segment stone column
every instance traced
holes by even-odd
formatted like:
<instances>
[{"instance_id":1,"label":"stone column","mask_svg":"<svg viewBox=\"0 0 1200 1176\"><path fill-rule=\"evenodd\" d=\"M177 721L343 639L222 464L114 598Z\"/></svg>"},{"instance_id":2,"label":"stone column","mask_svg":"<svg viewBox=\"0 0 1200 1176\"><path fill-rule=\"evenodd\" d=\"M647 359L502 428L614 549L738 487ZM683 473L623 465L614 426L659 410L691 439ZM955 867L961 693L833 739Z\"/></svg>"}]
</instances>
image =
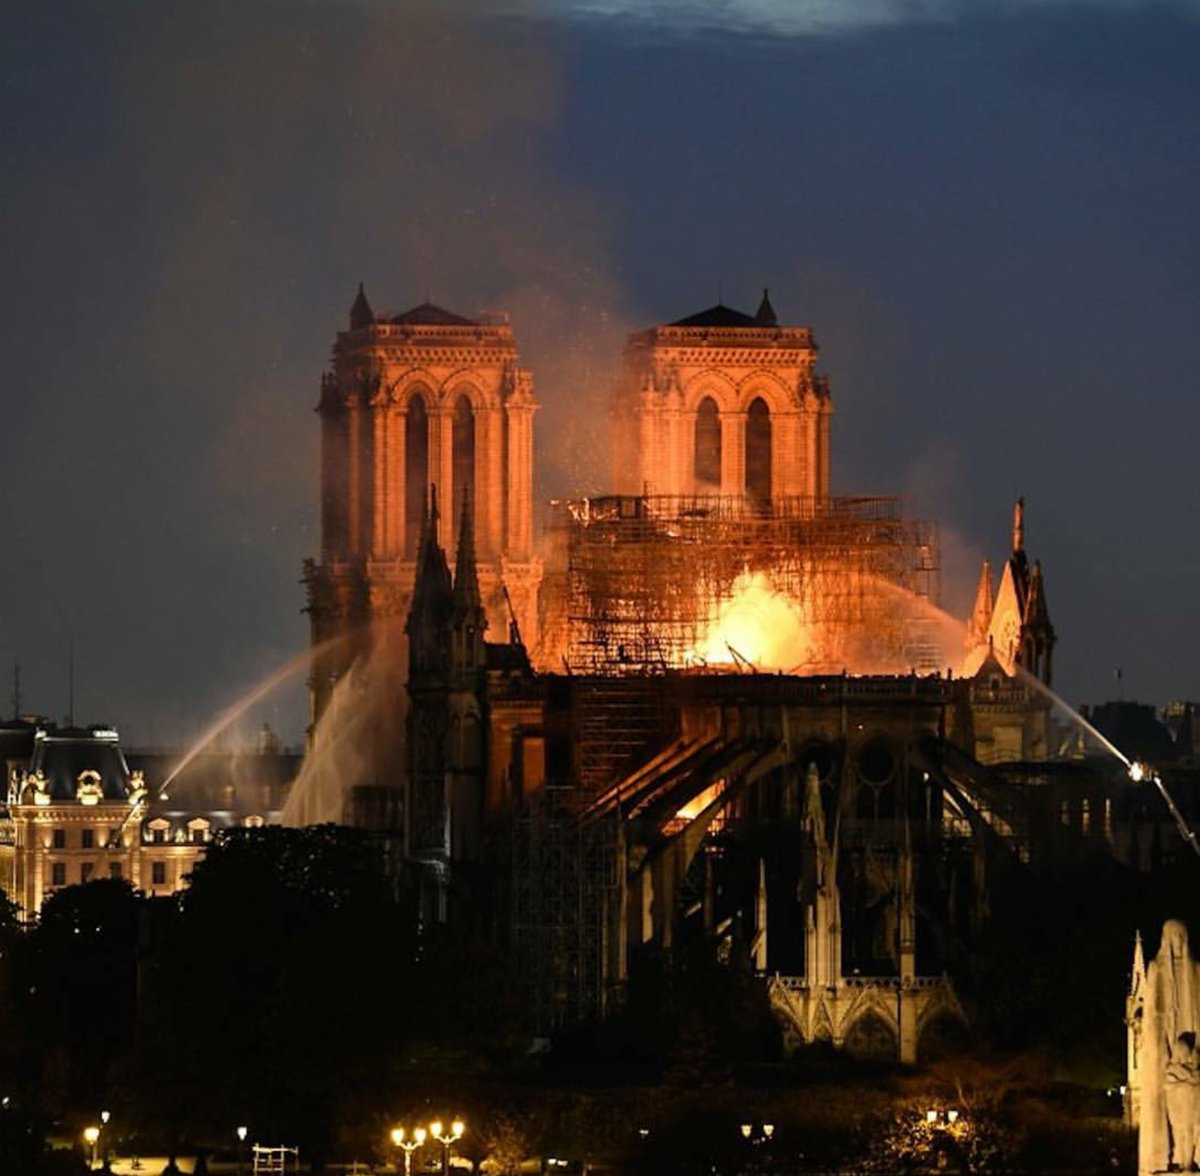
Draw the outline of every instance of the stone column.
<instances>
[{"instance_id":1,"label":"stone column","mask_svg":"<svg viewBox=\"0 0 1200 1176\"><path fill-rule=\"evenodd\" d=\"M346 511L347 525L346 544L348 556L361 556L366 536L362 532L362 414L362 409L356 396L350 403L348 418L349 443L347 447L346 476Z\"/></svg>"},{"instance_id":2,"label":"stone column","mask_svg":"<svg viewBox=\"0 0 1200 1176\"><path fill-rule=\"evenodd\" d=\"M502 412L497 404L482 408L476 415L476 500L475 507L476 537L479 558L483 560L495 559L503 548L505 491L503 472L503 444L504 440Z\"/></svg>"},{"instance_id":3,"label":"stone column","mask_svg":"<svg viewBox=\"0 0 1200 1176\"><path fill-rule=\"evenodd\" d=\"M830 430L830 419L831 413L828 407L823 405L817 416L818 430L818 458L817 491L818 496L822 498L828 498L830 491L830 461L829 452Z\"/></svg>"},{"instance_id":4,"label":"stone column","mask_svg":"<svg viewBox=\"0 0 1200 1176\"><path fill-rule=\"evenodd\" d=\"M455 507L455 489L453 483L453 410L451 406L439 405L431 411L429 419L430 430L429 449L430 482L436 485L440 518L440 543L449 554L453 564L454 536L456 528Z\"/></svg>"},{"instance_id":5,"label":"stone column","mask_svg":"<svg viewBox=\"0 0 1200 1176\"><path fill-rule=\"evenodd\" d=\"M805 457L804 486L803 492L812 499L820 497L819 480L819 447L818 438L820 415L814 408L810 407L805 411L803 421Z\"/></svg>"},{"instance_id":6,"label":"stone column","mask_svg":"<svg viewBox=\"0 0 1200 1176\"><path fill-rule=\"evenodd\" d=\"M658 426L656 396L652 393L644 393L639 397L638 435L638 457L633 463L637 470L637 485L631 488L633 494L657 493L660 481L659 430Z\"/></svg>"},{"instance_id":7,"label":"stone column","mask_svg":"<svg viewBox=\"0 0 1200 1176\"><path fill-rule=\"evenodd\" d=\"M373 453L371 553L375 558L382 558L386 550L388 533L387 498L389 455L388 451L387 422L388 407L386 403L373 402ZM359 485L358 460L355 456L352 460L352 482ZM357 435L359 431L352 426L352 431Z\"/></svg>"},{"instance_id":8,"label":"stone column","mask_svg":"<svg viewBox=\"0 0 1200 1176\"><path fill-rule=\"evenodd\" d=\"M745 495L745 434L747 414L743 412L722 412L720 413L721 431L721 495L726 496Z\"/></svg>"},{"instance_id":9,"label":"stone column","mask_svg":"<svg viewBox=\"0 0 1200 1176\"><path fill-rule=\"evenodd\" d=\"M406 414L397 407L390 404L386 409L385 438L387 448L386 499L387 524L386 533L387 557L393 559L400 558L404 552L406 497L406 455L405 436Z\"/></svg>"},{"instance_id":10,"label":"stone column","mask_svg":"<svg viewBox=\"0 0 1200 1176\"><path fill-rule=\"evenodd\" d=\"M685 416L679 408L679 392L672 392L667 399L667 404L663 411L663 441L662 466L664 477L660 488L657 492L674 496L685 492L684 474L686 441Z\"/></svg>"},{"instance_id":11,"label":"stone column","mask_svg":"<svg viewBox=\"0 0 1200 1176\"><path fill-rule=\"evenodd\" d=\"M695 463L697 411L679 413L680 443L680 473L679 482L681 494L692 495L697 494Z\"/></svg>"},{"instance_id":12,"label":"stone column","mask_svg":"<svg viewBox=\"0 0 1200 1176\"><path fill-rule=\"evenodd\" d=\"M532 420L534 404L521 402L515 403L510 402L506 409L508 444L507 495L507 555L509 559L520 562L530 559L532 544Z\"/></svg>"}]
</instances>

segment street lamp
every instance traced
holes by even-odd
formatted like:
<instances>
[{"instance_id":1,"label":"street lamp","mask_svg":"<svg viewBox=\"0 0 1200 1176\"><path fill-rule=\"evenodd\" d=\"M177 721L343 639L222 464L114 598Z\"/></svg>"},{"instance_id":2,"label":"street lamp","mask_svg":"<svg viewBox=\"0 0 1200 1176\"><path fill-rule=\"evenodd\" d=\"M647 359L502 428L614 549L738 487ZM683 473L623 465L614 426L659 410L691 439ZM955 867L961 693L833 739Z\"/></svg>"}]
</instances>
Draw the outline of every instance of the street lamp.
<instances>
[{"instance_id":1,"label":"street lamp","mask_svg":"<svg viewBox=\"0 0 1200 1176\"><path fill-rule=\"evenodd\" d=\"M443 1161L442 1168L443 1176L449 1176L449 1159L451 1146L463 1136L465 1129L465 1123L460 1119L456 1119L451 1123L449 1133L443 1133L443 1124L439 1119L430 1124L430 1134L443 1145Z\"/></svg>"},{"instance_id":2,"label":"street lamp","mask_svg":"<svg viewBox=\"0 0 1200 1176\"><path fill-rule=\"evenodd\" d=\"M404 1153L404 1166L405 1176L411 1176L411 1160L412 1152L422 1146L426 1139L426 1130L422 1127L418 1127L413 1130L411 1138L407 1138L405 1127L396 1127L391 1132L391 1141L398 1148L402 1149Z\"/></svg>"},{"instance_id":3,"label":"street lamp","mask_svg":"<svg viewBox=\"0 0 1200 1176\"><path fill-rule=\"evenodd\" d=\"M239 1141L238 1156L238 1176L242 1176L244 1168L244 1160L245 1142L249 1129L245 1126L238 1126L236 1129L236 1134Z\"/></svg>"},{"instance_id":4,"label":"street lamp","mask_svg":"<svg viewBox=\"0 0 1200 1176\"><path fill-rule=\"evenodd\" d=\"M97 1162L97 1144L100 1137L100 1128L94 1125L88 1127L84 1130L83 1137L86 1143L90 1145L91 1151L90 1168L95 1170Z\"/></svg>"}]
</instances>

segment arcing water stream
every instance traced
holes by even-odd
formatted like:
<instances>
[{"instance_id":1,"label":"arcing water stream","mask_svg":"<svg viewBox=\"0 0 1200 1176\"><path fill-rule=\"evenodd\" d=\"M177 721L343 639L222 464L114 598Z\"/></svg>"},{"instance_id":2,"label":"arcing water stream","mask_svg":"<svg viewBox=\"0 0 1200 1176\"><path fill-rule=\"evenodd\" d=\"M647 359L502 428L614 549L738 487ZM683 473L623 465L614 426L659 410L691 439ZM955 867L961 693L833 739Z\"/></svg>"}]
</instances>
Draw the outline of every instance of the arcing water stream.
<instances>
[{"instance_id":1,"label":"arcing water stream","mask_svg":"<svg viewBox=\"0 0 1200 1176\"><path fill-rule=\"evenodd\" d=\"M1040 692L1066 713L1071 720L1089 733L1125 766L1131 781L1136 784L1149 780L1156 786L1185 842L1200 856L1200 837L1188 825L1167 789L1160 773L1150 764L1132 760L1055 692L1022 667L1017 667L1017 675L1024 683Z\"/></svg>"}]
</instances>

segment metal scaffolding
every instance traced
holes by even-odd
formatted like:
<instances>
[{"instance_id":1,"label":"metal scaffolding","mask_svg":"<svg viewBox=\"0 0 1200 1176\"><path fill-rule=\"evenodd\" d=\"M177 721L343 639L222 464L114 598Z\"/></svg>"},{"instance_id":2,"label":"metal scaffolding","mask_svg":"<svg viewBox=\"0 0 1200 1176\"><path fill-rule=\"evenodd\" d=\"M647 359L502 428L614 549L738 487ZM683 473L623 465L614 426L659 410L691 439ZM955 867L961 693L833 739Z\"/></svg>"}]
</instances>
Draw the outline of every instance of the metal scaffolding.
<instances>
[{"instance_id":1,"label":"metal scaffolding","mask_svg":"<svg viewBox=\"0 0 1200 1176\"><path fill-rule=\"evenodd\" d=\"M778 668L804 673L838 672L845 668L936 669L937 649L929 634L929 604L936 604L939 572L935 524L903 518L895 498L776 498L763 507L743 496L616 496L555 504L550 521L547 585L563 599L551 603L561 656L572 671L605 675L643 674L691 664L717 609L734 597L739 577L756 577L794 605L812 639L806 663Z\"/></svg>"},{"instance_id":2,"label":"metal scaffolding","mask_svg":"<svg viewBox=\"0 0 1200 1176\"><path fill-rule=\"evenodd\" d=\"M512 938L516 972L525 987L525 1005L535 1032L546 1035L557 1028L600 1018L605 1012L608 995L608 927L618 898L616 818L585 824L579 819L589 797L585 789L549 784L527 799L515 820L512 861Z\"/></svg>"}]
</instances>

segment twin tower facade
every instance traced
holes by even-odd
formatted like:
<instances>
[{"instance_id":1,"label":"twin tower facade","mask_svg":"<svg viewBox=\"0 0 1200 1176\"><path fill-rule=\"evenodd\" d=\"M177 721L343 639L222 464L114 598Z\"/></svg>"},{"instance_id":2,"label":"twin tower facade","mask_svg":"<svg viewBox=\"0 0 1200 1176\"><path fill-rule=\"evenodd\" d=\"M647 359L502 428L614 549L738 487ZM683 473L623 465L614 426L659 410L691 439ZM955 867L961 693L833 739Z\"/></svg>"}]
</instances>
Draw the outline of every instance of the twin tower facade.
<instances>
[{"instance_id":1,"label":"twin tower facade","mask_svg":"<svg viewBox=\"0 0 1200 1176\"><path fill-rule=\"evenodd\" d=\"M357 660L393 646L392 664L404 666L401 642L413 592L421 530L433 486L442 505L440 542L454 551L465 508L472 521L481 597L491 632L501 634L515 623L526 646L547 666L559 660L554 650L539 649L539 594L544 571L535 536L533 418L538 406L531 371L521 366L513 332L504 317L468 319L426 302L402 314L376 314L361 286L321 384L321 554L304 569L312 631L311 718L314 726L327 708L334 686ZM624 495L742 496L764 509L780 498L825 499L829 493L829 420L833 407L827 382L814 371L818 353L810 329L780 326L766 293L755 315L720 306L631 336L610 407L613 491Z\"/></svg>"}]
</instances>

